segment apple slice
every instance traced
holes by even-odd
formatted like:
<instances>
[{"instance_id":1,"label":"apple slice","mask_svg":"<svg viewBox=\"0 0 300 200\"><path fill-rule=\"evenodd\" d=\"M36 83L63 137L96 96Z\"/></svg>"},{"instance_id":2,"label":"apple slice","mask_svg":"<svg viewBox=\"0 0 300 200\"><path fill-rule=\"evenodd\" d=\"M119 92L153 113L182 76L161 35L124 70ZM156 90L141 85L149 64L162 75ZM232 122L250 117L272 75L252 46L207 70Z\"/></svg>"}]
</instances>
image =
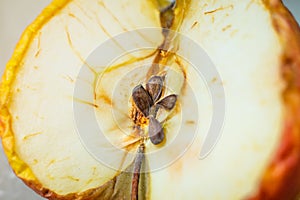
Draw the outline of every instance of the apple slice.
<instances>
[{"instance_id":1,"label":"apple slice","mask_svg":"<svg viewBox=\"0 0 300 200\"><path fill-rule=\"evenodd\" d=\"M100 0L53 1L24 33L5 71L0 90L0 131L5 152L14 171L23 181L39 194L50 199L267 199L295 199L300 187L299 98L298 69L300 65L300 32L297 24L279 0L254 1L250 0L241 1L227 0L211 1L187 0L167 1L127 0L118 1ZM219 132L209 132L214 126L223 127ZM214 115L224 116L225 120L216 122ZM225 92L213 95L215 89ZM221 106L215 107L214 101L221 102Z\"/></svg>"}]
</instances>

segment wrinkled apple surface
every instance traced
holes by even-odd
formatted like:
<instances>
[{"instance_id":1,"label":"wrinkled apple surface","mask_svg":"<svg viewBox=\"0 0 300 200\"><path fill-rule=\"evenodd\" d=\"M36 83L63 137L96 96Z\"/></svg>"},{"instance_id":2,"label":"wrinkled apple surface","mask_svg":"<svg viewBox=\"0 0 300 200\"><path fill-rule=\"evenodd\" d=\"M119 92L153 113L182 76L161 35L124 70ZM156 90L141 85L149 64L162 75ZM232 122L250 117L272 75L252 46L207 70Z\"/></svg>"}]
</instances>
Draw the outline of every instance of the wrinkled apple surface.
<instances>
[{"instance_id":1,"label":"wrinkled apple surface","mask_svg":"<svg viewBox=\"0 0 300 200\"><path fill-rule=\"evenodd\" d=\"M282 142L282 134L285 127L286 108L283 96L287 83L282 74L282 55L286 47L274 25L272 16L276 9L272 10L268 1L251 1L221 0L217 1L195 0L178 1L173 9L174 21L168 28L179 33L171 39L167 51L173 52L165 56L157 73L165 75L165 95L175 93L179 97L174 109L169 112L161 111L158 117L164 123L165 141L157 146L147 138L142 138L134 132L132 114L134 107L131 96L132 89L139 84L145 84L150 75L155 74L152 64L159 53L158 49L167 39L161 32L162 18L159 9L160 5L155 1L143 0L123 0L119 1L99 0L74 0L72 1L54 1L32 25L28 28L15 52L15 57L9 63L2 82L1 112L0 121L3 144L10 163L19 177L40 194L48 198L76 199L87 198L111 199L130 198L132 175L122 171L131 171L138 145L142 142L145 146L146 167L148 171L140 177L139 199L243 199L251 196L260 190L262 179ZM199 159L200 151L212 120L213 110L212 98L208 88L211 84L224 88L224 96L216 96L225 102L225 118L220 138L216 138L216 146L205 159ZM109 51L118 52L121 56L108 64L100 58L98 63L88 59L96 49L113 37L124 33L131 34L134 40L126 41L138 50L129 53L122 42L113 41ZM193 66L190 62L197 54L198 49L184 42L184 36L205 50L222 79L211 78L211 82L205 82L198 72L203 66ZM95 119L104 137L97 138L97 133L88 137L93 130L78 130L79 123L85 124L94 123L83 118L85 111L94 113ZM137 123L147 131L148 118L141 118ZM186 134L188 139L177 141L176 137L181 134ZM104 155L109 161L97 159L97 153ZM108 59L109 52L103 55L103 60ZM175 158L167 162L163 161L169 158ZM172 155L180 151L181 155ZM86 74L81 73L84 68Z\"/></svg>"}]
</instances>

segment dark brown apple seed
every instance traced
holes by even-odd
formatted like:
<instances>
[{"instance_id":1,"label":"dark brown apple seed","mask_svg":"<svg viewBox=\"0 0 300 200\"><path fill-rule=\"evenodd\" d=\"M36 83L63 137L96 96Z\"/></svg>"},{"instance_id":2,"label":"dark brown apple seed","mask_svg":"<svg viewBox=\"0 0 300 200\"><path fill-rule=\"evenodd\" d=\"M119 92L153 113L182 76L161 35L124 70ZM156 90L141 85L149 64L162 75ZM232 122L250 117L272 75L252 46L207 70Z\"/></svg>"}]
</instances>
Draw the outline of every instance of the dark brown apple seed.
<instances>
[{"instance_id":1,"label":"dark brown apple seed","mask_svg":"<svg viewBox=\"0 0 300 200\"><path fill-rule=\"evenodd\" d=\"M161 97L163 85L163 78L160 76L152 76L149 80L146 85L146 89L152 98L153 102L155 102Z\"/></svg>"},{"instance_id":2,"label":"dark brown apple seed","mask_svg":"<svg viewBox=\"0 0 300 200\"><path fill-rule=\"evenodd\" d=\"M134 102L138 109L142 112L145 117L147 117L149 114L150 107L153 105L153 102L147 91L146 91L142 85L139 85L135 87L132 92L132 97Z\"/></svg>"},{"instance_id":3,"label":"dark brown apple seed","mask_svg":"<svg viewBox=\"0 0 300 200\"><path fill-rule=\"evenodd\" d=\"M168 110L172 110L174 107L176 103L177 99L177 95L173 94L172 94L168 96L159 101L157 104L161 106L165 109Z\"/></svg>"},{"instance_id":4,"label":"dark brown apple seed","mask_svg":"<svg viewBox=\"0 0 300 200\"><path fill-rule=\"evenodd\" d=\"M163 129L160 122L151 115L149 117L149 127L148 131L149 137L151 141L154 145L160 144L164 139L165 136L164 133Z\"/></svg>"}]
</instances>

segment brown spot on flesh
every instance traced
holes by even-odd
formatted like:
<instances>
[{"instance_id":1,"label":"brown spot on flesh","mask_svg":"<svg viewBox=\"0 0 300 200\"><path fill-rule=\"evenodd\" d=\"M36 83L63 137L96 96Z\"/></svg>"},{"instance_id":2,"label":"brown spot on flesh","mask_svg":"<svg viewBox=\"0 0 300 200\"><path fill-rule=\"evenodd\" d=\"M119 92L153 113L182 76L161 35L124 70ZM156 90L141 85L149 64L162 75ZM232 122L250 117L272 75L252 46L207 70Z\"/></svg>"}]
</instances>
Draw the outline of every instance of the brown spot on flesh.
<instances>
[{"instance_id":1,"label":"brown spot on flesh","mask_svg":"<svg viewBox=\"0 0 300 200\"><path fill-rule=\"evenodd\" d=\"M199 23L198 21L195 21L192 25L190 29L192 29L196 27Z\"/></svg>"},{"instance_id":2,"label":"brown spot on flesh","mask_svg":"<svg viewBox=\"0 0 300 200\"><path fill-rule=\"evenodd\" d=\"M224 32L232 27L232 25L228 25L223 28L222 29L223 33Z\"/></svg>"},{"instance_id":3,"label":"brown spot on flesh","mask_svg":"<svg viewBox=\"0 0 300 200\"><path fill-rule=\"evenodd\" d=\"M53 159L48 163L47 167L48 167L54 164L56 161L57 160Z\"/></svg>"},{"instance_id":4,"label":"brown spot on flesh","mask_svg":"<svg viewBox=\"0 0 300 200\"><path fill-rule=\"evenodd\" d=\"M62 177L76 182L80 181L80 179L78 178L76 178L72 176L65 176L67 177Z\"/></svg>"},{"instance_id":5,"label":"brown spot on flesh","mask_svg":"<svg viewBox=\"0 0 300 200\"><path fill-rule=\"evenodd\" d=\"M67 75L62 77L72 83L76 82L75 81L71 76Z\"/></svg>"},{"instance_id":6,"label":"brown spot on flesh","mask_svg":"<svg viewBox=\"0 0 300 200\"><path fill-rule=\"evenodd\" d=\"M185 123L188 125L194 125L196 122L192 120L187 120Z\"/></svg>"},{"instance_id":7,"label":"brown spot on flesh","mask_svg":"<svg viewBox=\"0 0 300 200\"><path fill-rule=\"evenodd\" d=\"M102 93L96 97L99 99L102 99L105 104L112 105L113 107L113 102L111 98L107 95L103 93Z\"/></svg>"},{"instance_id":8,"label":"brown spot on flesh","mask_svg":"<svg viewBox=\"0 0 300 200\"><path fill-rule=\"evenodd\" d=\"M216 83L218 79L216 78L218 77L214 77L211 81L211 83Z\"/></svg>"},{"instance_id":9,"label":"brown spot on flesh","mask_svg":"<svg viewBox=\"0 0 300 200\"><path fill-rule=\"evenodd\" d=\"M36 59L38 57L41 51L40 47L41 41L41 32L39 32L37 40L38 40L37 49L37 51L34 56Z\"/></svg>"},{"instance_id":10,"label":"brown spot on flesh","mask_svg":"<svg viewBox=\"0 0 300 200\"><path fill-rule=\"evenodd\" d=\"M23 141L25 141L35 136L42 134L42 132L38 132L34 133L27 135L24 137L23 136Z\"/></svg>"},{"instance_id":11,"label":"brown spot on flesh","mask_svg":"<svg viewBox=\"0 0 300 200\"><path fill-rule=\"evenodd\" d=\"M213 14L213 13L227 9L231 9L231 10L235 7L232 5L228 5L230 6L222 7L218 8L213 10L204 12L204 15Z\"/></svg>"},{"instance_id":12,"label":"brown spot on flesh","mask_svg":"<svg viewBox=\"0 0 300 200\"><path fill-rule=\"evenodd\" d=\"M48 174L46 175L48 179L53 180L55 179L52 175Z\"/></svg>"},{"instance_id":13,"label":"brown spot on flesh","mask_svg":"<svg viewBox=\"0 0 300 200\"><path fill-rule=\"evenodd\" d=\"M175 176L171 176L174 181L178 180L179 179L183 178L182 175L184 162L182 157L181 159L177 160L170 168L170 174L176 174Z\"/></svg>"},{"instance_id":14,"label":"brown spot on flesh","mask_svg":"<svg viewBox=\"0 0 300 200\"><path fill-rule=\"evenodd\" d=\"M68 13L68 17L69 16L73 18L76 18L76 16L72 13Z\"/></svg>"},{"instance_id":15,"label":"brown spot on flesh","mask_svg":"<svg viewBox=\"0 0 300 200\"><path fill-rule=\"evenodd\" d=\"M71 158L69 157L64 158L59 160L53 159L50 161L46 167L50 167L52 165L56 163L65 161Z\"/></svg>"},{"instance_id":16,"label":"brown spot on flesh","mask_svg":"<svg viewBox=\"0 0 300 200\"><path fill-rule=\"evenodd\" d=\"M87 105L91 106L95 108L98 108L99 106L97 104L90 102L75 98L74 99L74 100Z\"/></svg>"},{"instance_id":17,"label":"brown spot on flesh","mask_svg":"<svg viewBox=\"0 0 300 200\"><path fill-rule=\"evenodd\" d=\"M37 51L35 55L34 55L36 59L38 57L41 51L40 49L38 50Z\"/></svg>"},{"instance_id":18,"label":"brown spot on flesh","mask_svg":"<svg viewBox=\"0 0 300 200\"><path fill-rule=\"evenodd\" d=\"M183 64L179 57L175 56L175 61L179 67L182 73L184 78L184 82L180 92L181 92L182 95L186 94L185 93L185 92L187 85L187 72L186 68Z\"/></svg>"}]
</instances>

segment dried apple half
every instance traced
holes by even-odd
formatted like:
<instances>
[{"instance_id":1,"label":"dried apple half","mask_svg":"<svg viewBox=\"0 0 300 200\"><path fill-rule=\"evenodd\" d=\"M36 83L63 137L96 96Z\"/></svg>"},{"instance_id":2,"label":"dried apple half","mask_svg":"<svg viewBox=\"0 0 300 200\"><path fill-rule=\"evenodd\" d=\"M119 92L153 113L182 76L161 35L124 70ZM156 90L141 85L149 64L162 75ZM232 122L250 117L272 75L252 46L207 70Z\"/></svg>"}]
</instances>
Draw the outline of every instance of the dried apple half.
<instances>
[{"instance_id":1,"label":"dried apple half","mask_svg":"<svg viewBox=\"0 0 300 200\"><path fill-rule=\"evenodd\" d=\"M160 1L148 0L54 0L26 30L20 40L4 74L0 88L0 131L4 149L10 164L18 177L39 194L48 199L220 199L296 199L300 189L300 82L300 35L299 26L280 0L220 0L216 1L194 0ZM192 61L199 59L201 64L195 66ZM220 121L214 122L214 115L220 116Z\"/></svg>"}]
</instances>

